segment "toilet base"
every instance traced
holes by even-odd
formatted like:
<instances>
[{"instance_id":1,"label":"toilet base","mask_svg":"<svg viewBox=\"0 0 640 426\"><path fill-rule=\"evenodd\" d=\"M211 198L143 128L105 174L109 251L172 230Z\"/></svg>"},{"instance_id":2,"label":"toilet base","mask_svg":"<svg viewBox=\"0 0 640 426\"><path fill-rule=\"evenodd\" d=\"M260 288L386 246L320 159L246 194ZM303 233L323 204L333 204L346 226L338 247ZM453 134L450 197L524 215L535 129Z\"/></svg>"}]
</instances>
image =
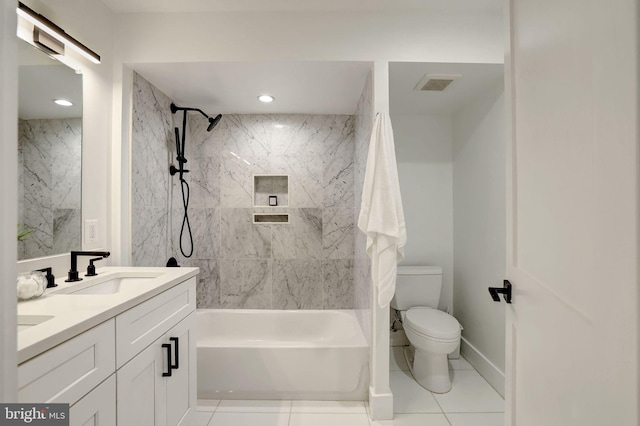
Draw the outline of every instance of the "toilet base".
<instances>
[{"instance_id":1,"label":"toilet base","mask_svg":"<svg viewBox=\"0 0 640 426\"><path fill-rule=\"evenodd\" d=\"M430 391L436 393L446 393L450 391L452 385L449 371L447 354L431 353L417 350L410 346L404 348L404 355L411 372L414 378L421 386Z\"/></svg>"}]
</instances>

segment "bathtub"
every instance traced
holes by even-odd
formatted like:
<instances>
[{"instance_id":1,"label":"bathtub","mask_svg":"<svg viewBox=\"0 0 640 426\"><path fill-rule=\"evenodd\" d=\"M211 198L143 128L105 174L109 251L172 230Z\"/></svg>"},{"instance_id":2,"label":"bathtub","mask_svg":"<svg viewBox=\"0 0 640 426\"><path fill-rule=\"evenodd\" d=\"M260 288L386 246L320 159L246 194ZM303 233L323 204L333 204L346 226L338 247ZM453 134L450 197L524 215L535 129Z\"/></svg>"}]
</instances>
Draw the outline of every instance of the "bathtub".
<instances>
[{"instance_id":1,"label":"bathtub","mask_svg":"<svg viewBox=\"0 0 640 426\"><path fill-rule=\"evenodd\" d=\"M354 311L346 310L323 311L319 310L301 310L293 311L203 309L197 311L197 382L199 399L302 399L325 400L365 400L368 390L369 375L368 360L368 347Z\"/></svg>"}]
</instances>

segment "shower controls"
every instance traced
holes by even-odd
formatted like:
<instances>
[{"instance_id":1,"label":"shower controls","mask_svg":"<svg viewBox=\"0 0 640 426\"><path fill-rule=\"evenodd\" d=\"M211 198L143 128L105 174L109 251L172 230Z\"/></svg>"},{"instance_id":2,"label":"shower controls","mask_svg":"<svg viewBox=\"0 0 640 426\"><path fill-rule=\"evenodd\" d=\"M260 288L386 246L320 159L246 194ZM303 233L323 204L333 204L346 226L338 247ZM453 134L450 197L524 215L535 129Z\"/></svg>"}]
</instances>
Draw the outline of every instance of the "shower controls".
<instances>
[{"instance_id":1,"label":"shower controls","mask_svg":"<svg viewBox=\"0 0 640 426\"><path fill-rule=\"evenodd\" d=\"M176 168L174 165L170 165L169 171L171 176L179 174L180 186L182 194L182 202L184 211L179 240L180 251L184 257L189 258L193 255L194 248L193 237L188 214L190 191L188 182L184 178L184 174L190 172L183 167L187 161L185 154L185 150L187 123L187 113L190 111L198 112L208 119L209 124L206 130L209 132L216 126L223 116L219 114L215 117L210 117L200 109L187 107L180 107L171 102L170 109L173 115L179 111L183 111L182 124L182 136L178 127L174 127L175 133L176 159L179 167ZM185 231L189 241L189 249L188 254L185 250L183 243L183 238Z\"/></svg>"}]
</instances>

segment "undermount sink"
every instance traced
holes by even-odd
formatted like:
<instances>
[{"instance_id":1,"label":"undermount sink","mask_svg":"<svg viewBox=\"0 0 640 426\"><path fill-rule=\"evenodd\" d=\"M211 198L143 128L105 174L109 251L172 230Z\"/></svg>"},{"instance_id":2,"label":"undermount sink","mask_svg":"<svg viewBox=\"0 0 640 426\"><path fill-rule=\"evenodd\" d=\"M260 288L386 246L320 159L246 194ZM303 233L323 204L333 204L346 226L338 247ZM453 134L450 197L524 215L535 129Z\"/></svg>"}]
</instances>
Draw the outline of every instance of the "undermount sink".
<instances>
[{"instance_id":1,"label":"undermount sink","mask_svg":"<svg viewBox=\"0 0 640 426\"><path fill-rule=\"evenodd\" d=\"M54 316L48 315L18 315L17 322L18 332L26 330L32 327L54 318Z\"/></svg>"},{"instance_id":2,"label":"undermount sink","mask_svg":"<svg viewBox=\"0 0 640 426\"><path fill-rule=\"evenodd\" d=\"M54 294L92 295L107 295L117 293L126 288L146 283L153 279L157 278L160 274L151 274L144 276L138 276L114 277L109 279L97 281L88 281L85 283L80 283L64 288L55 291Z\"/></svg>"}]
</instances>

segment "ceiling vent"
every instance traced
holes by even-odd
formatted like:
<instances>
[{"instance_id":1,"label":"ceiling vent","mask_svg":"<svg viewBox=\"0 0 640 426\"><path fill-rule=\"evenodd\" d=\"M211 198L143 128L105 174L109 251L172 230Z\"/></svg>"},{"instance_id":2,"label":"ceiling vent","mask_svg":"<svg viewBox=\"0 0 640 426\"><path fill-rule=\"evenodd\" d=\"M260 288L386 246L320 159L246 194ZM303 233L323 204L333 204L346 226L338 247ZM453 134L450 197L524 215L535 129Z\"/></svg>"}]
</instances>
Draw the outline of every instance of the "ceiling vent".
<instances>
[{"instance_id":1,"label":"ceiling vent","mask_svg":"<svg viewBox=\"0 0 640 426\"><path fill-rule=\"evenodd\" d=\"M453 74L425 74L423 78L417 84L414 89L416 91L444 91L453 81L462 77L461 75Z\"/></svg>"}]
</instances>

